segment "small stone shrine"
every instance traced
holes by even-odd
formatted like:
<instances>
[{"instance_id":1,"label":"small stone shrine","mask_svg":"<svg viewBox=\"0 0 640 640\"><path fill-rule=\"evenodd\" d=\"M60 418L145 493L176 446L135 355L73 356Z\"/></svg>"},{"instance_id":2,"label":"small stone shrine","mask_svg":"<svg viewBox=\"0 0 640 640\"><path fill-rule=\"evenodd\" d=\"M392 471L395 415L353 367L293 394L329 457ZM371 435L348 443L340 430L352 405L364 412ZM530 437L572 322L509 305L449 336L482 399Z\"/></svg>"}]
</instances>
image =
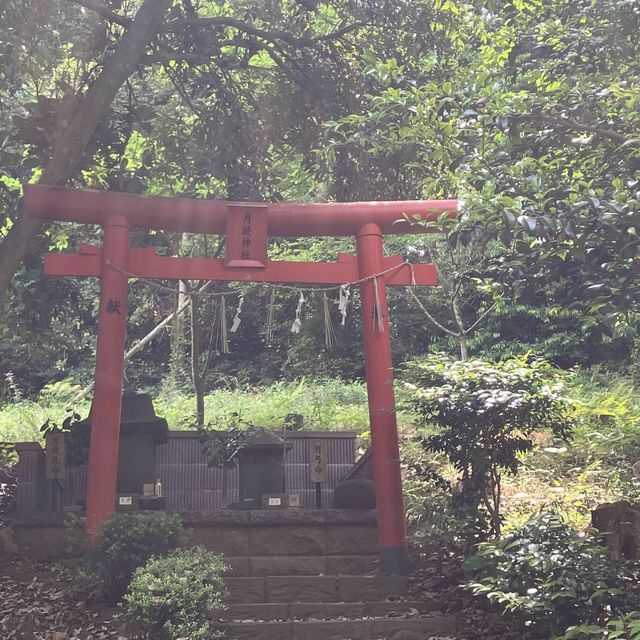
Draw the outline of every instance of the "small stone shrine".
<instances>
[{"instance_id":1,"label":"small stone shrine","mask_svg":"<svg viewBox=\"0 0 640 640\"><path fill-rule=\"evenodd\" d=\"M117 506L118 510L153 509L164 509L164 502L157 481L158 477L156 465L157 455L157 447L168 442L168 425L166 420L156 415L150 394L123 394L122 404L117 482ZM75 424L73 428L81 433L91 428L92 414L91 410L87 418Z\"/></svg>"},{"instance_id":2,"label":"small stone shrine","mask_svg":"<svg viewBox=\"0 0 640 640\"><path fill-rule=\"evenodd\" d=\"M273 506L287 506L286 496L284 457L293 445L275 432L264 429L255 429L247 436L246 445L240 452L238 464L239 482L239 501L241 508L257 508Z\"/></svg>"}]
</instances>

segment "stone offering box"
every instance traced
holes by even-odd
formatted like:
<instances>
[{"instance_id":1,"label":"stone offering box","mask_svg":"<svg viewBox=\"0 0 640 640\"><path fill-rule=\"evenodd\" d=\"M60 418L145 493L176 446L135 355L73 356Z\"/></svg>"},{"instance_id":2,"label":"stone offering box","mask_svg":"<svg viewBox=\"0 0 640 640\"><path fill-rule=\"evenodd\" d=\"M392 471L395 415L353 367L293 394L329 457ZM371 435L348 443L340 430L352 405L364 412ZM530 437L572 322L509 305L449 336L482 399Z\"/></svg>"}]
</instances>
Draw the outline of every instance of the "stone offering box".
<instances>
[{"instance_id":1,"label":"stone offering box","mask_svg":"<svg viewBox=\"0 0 640 640\"><path fill-rule=\"evenodd\" d=\"M255 509L263 506L263 496L271 494L284 494L286 487L285 459L293 445L286 440L286 433L282 435L273 431L259 429L248 436L245 442L247 446L239 452L238 469L238 480L239 498L238 507L243 508Z\"/></svg>"}]
</instances>

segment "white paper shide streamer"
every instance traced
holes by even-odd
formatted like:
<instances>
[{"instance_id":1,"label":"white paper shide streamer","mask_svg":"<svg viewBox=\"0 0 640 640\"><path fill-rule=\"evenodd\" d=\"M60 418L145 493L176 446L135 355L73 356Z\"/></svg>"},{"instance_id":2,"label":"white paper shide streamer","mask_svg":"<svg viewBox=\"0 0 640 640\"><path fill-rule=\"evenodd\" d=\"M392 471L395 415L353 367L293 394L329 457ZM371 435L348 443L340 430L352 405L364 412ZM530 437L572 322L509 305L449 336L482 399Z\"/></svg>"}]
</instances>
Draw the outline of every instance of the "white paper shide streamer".
<instances>
[{"instance_id":1,"label":"white paper shide streamer","mask_svg":"<svg viewBox=\"0 0 640 640\"><path fill-rule=\"evenodd\" d=\"M345 326L346 319L347 315L347 309L349 301L350 293L349 284L342 284L339 290L339 296L338 309L342 317L341 326Z\"/></svg>"},{"instance_id":2,"label":"white paper shide streamer","mask_svg":"<svg viewBox=\"0 0 640 640\"><path fill-rule=\"evenodd\" d=\"M376 276L374 274L373 279L374 295L375 299L374 306L374 312L373 323L378 332L383 333L384 331L384 326L380 296L378 286L378 281Z\"/></svg>"},{"instance_id":3,"label":"white paper shide streamer","mask_svg":"<svg viewBox=\"0 0 640 640\"><path fill-rule=\"evenodd\" d=\"M301 316L302 307L305 301L304 295L302 291L300 291L300 295L297 306L296 311L296 316L291 327L291 332L297 334L300 332L301 324L301 320L300 316Z\"/></svg>"},{"instance_id":4,"label":"white paper shide streamer","mask_svg":"<svg viewBox=\"0 0 640 640\"><path fill-rule=\"evenodd\" d=\"M244 300L244 296L241 295L239 298L238 303L232 325L230 329L230 333L235 333L238 329L241 323L241 317L242 308Z\"/></svg>"}]
</instances>

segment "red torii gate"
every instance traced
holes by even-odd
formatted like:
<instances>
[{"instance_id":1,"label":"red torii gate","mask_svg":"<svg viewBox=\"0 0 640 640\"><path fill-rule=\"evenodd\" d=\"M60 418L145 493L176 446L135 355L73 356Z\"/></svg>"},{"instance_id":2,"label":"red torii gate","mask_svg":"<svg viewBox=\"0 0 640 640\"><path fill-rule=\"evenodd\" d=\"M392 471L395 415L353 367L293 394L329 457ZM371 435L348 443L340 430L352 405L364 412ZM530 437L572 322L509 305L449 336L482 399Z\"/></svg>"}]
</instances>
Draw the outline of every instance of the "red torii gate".
<instances>
[{"instance_id":1,"label":"red torii gate","mask_svg":"<svg viewBox=\"0 0 640 640\"><path fill-rule=\"evenodd\" d=\"M34 218L103 225L103 248L81 245L79 254L46 254L44 268L47 275L93 276L101 279L99 316L87 490L87 529L92 535L115 509L128 285L128 277L338 285L360 280L366 359L366 371L382 571L404 575L408 566L388 316L386 285L436 285L436 270L430 263L405 267L402 256L383 257L383 234L415 233L428 230L397 221L408 215L434 221L442 212L457 212L458 200L332 203L255 203L169 198L28 184L25 188L25 214ZM225 259L156 256L152 249L130 249L131 227L226 235ZM268 237L305 237L310 236L356 236L357 257L341 255L336 263L273 261L267 259Z\"/></svg>"}]
</instances>

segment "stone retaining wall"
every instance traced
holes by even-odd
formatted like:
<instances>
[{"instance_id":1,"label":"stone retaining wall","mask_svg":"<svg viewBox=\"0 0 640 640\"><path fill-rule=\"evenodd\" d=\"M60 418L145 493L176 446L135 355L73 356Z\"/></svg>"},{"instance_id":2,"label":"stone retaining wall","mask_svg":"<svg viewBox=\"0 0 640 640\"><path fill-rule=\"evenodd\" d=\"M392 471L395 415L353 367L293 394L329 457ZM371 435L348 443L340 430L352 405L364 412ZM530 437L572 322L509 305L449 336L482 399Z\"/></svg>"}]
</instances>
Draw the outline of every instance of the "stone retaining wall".
<instances>
[{"instance_id":1,"label":"stone retaining wall","mask_svg":"<svg viewBox=\"0 0 640 640\"><path fill-rule=\"evenodd\" d=\"M181 512L181 516L186 530L184 545L200 545L227 556L235 575L280 575L333 573L350 562L353 567L364 567L379 550L375 511L325 510L288 510L221 511L212 513L196 512ZM35 559L48 559L72 556L81 549L77 535L64 527L65 514L60 512L15 514L9 521L18 551Z\"/></svg>"}]
</instances>

